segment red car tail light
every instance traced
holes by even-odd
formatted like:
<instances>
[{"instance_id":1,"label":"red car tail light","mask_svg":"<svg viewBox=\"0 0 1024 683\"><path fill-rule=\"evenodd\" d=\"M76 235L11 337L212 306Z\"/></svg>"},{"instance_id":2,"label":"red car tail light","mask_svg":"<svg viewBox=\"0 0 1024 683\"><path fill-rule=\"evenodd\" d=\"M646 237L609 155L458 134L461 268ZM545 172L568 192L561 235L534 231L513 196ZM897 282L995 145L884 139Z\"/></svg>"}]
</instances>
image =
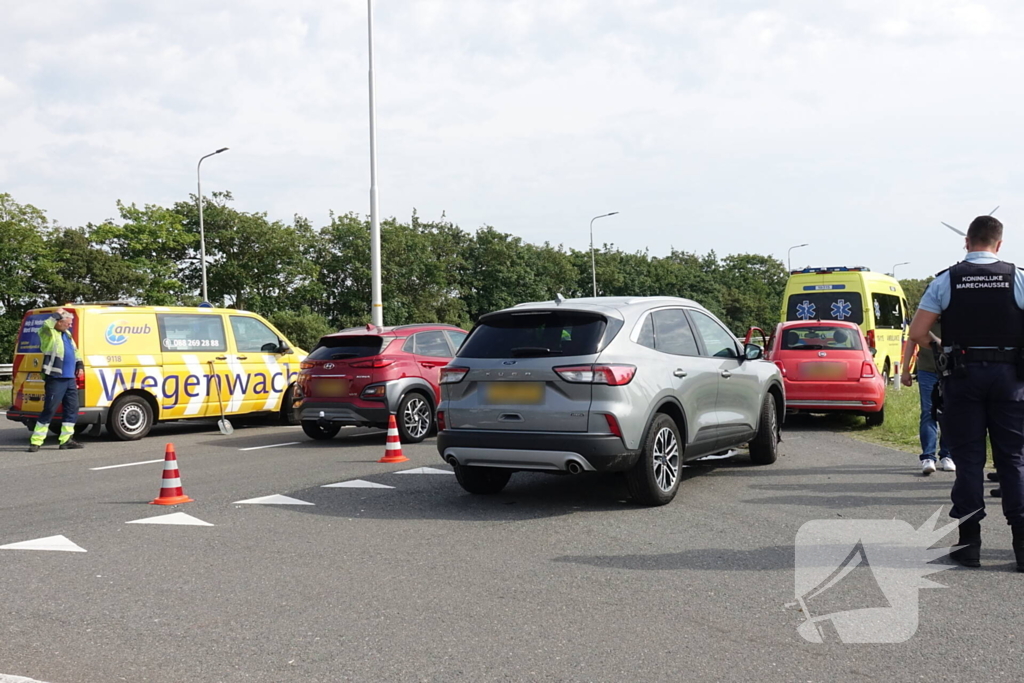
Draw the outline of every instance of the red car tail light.
<instances>
[{"instance_id":1,"label":"red car tail light","mask_svg":"<svg viewBox=\"0 0 1024 683\"><path fill-rule=\"evenodd\" d=\"M565 366L553 368L555 372L565 381L571 383L578 383L599 384L613 386L622 386L630 383L636 374L636 366L628 365L582 365L578 366Z\"/></svg>"},{"instance_id":2,"label":"red car tail light","mask_svg":"<svg viewBox=\"0 0 1024 683\"><path fill-rule=\"evenodd\" d=\"M376 358L368 360L353 362L349 366L356 368L372 368L377 369L387 367L395 363L397 359L387 358Z\"/></svg>"},{"instance_id":3,"label":"red car tail light","mask_svg":"<svg viewBox=\"0 0 1024 683\"><path fill-rule=\"evenodd\" d=\"M439 381L440 384L455 384L461 382L469 372L469 368L461 367L445 367L441 369Z\"/></svg>"},{"instance_id":4,"label":"red car tail light","mask_svg":"<svg viewBox=\"0 0 1024 683\"><path fill-rule=\"evenodd\" d=\"M622 431L619 423L617 419L614 415L610 414L605 414L605 418L611 433L620 438L624 438L623 437Z\"/></svg>"},{"instance_id":5,"label":"red car tail light","mask_svg":"<svg viewBox=\"0 0 1024 683\"><path fill-rule=\"evenodd\" d=\"M862 365L862 369L861 378L870 378L875 376L875 367L873 362L869 361L864 361Z\"/></svg>"},{"instance_id":6,"label":"red car tail light","mask_svg":"<svg viewBox=\"0 0 1024 683\"><path fill-rule=\"evenodd\" d=\"M777 359L774 363L780 371L783 377L787 377L787 371L784 362Z\"/></svg>"},{"instance_id":7,"label":"red car tail light","mask_svg":"<svg viewBox=\"0 0 1024 683\"><path fill-rule=\"evenodd\" d=\"M315 363L314 362L306 361L302 361L300 364L300 369L310 369L315 367Z\"/></svg>"},{"instance_id":8,"label":"red car tail light","mask_svg":"<svg viewBox=\"0 0 1024 683\"><path fill-rule=\"evenodd\" d=\"M446 426L445 411L438 411L436 414L436 422L438 431L446 431Z\"/></svg>"},{"instance_id":9,"label":"red car tail light","mask_svg":"<svg viewBox=\"0 0 1024 683\"><path fill-rule=\"evenodd\" d=\"M85 371L80 372L76 373L76 388L79 390L85 390Z\"/></svg>"}]
</instances>

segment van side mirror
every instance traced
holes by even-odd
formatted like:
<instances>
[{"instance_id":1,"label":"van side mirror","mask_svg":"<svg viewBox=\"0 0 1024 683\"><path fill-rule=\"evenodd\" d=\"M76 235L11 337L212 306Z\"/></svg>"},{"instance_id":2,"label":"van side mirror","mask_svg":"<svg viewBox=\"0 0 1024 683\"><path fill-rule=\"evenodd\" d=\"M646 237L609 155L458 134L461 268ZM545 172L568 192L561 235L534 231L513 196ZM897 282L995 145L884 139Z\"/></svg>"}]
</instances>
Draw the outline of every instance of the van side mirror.
<instances>
[{"instance_id":1,"label":"van side mirror","mask_svg":"<svg viewBox=\"0 0 1024 683\"><path fill-rule=\"evenodd\" d=\"M281 341L279 345L277 352L281 354L292 354L293 352L292 348L285 342Z\"/></svg>"},{"instance_id":2,"label":"van side mirror","mask_svg":"<svg viewBox=\"0 0 1024 683\"><path fill-rule=\"evenodd\" d=\"M744 348L744 358L751 361L763 358L763 349L759 345L747 343Z\"/></svg>"}]
</instances>

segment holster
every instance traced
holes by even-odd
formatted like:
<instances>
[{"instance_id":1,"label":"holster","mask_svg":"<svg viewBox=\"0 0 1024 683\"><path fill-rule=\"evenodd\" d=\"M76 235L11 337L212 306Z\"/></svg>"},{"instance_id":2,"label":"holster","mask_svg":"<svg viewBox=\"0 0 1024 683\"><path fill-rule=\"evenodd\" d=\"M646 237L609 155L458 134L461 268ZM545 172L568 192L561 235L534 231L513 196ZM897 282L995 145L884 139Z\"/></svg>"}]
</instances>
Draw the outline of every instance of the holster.
<instances>
[{"instance_id":1,"label":"holster","mask_svg":"<svg viewBox=\"0 0 1024 683\"><path fill-rule=\"evenodd\" d=\"M932 392L932 401L931 408L932 418L938 423L940 423L944 408L944 397L942 388L943 380L939 379L934 386Z\"/></svg>"}]
</instances>

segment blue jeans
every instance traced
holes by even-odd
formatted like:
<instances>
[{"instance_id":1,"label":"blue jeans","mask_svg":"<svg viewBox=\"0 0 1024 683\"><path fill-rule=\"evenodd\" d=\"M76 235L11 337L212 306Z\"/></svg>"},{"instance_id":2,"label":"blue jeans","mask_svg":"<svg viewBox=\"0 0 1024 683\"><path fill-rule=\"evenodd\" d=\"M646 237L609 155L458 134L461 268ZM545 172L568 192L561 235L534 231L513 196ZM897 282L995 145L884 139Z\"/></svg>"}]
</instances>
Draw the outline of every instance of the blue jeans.
<instances>
[{"instance_id":1,"label":"blue jeans","mask_svg":"<svg viewBox=\"0 0 1024 683\"><path fill-rule=\"evenodd\" d=\"M938 374L933 372L918 370L918 384L920 395L920 403L921 409L919 435L922 451L920 457L921 461L949 457L949 451L945 434L942 435L940 448L936 456L936 450L939 434L939 429L932 413L932 396L934 388L939 380Z\"/></svg>"}]
</instances>

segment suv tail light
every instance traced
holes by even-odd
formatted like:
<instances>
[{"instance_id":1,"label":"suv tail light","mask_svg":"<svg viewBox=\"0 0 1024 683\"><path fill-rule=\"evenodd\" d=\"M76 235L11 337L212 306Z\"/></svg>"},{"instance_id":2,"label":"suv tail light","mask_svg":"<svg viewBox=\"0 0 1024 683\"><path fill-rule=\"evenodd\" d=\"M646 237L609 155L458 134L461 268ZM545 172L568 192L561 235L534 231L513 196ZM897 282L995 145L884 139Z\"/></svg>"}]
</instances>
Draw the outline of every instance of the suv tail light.
<instances>
[{"instance_id":1,"label":"suv tail light","mask_svg":"<svg viewBox=\"0 0 1024 683\"><path fill-rule=\"evenodd\" d=\"M605 414L606 421L608 425L610 432L619 438L623 438L623 434L619 423L617 419L614 415L610 414Z\"/></svg>"},{"instance_id":2,"label":"suv tail light","mask_svg":"<svg viewBox=\"0 0 1024 683\"><path fill-rule=\"evenodd\" d=\"M436 416L437 431L446 431L446 424L445 411L437 411Z\"/></svg>"},{"instance_id":3,"label":"suv tail light","mask_svg":"<svg viewBox=\"0 0 1024 683\"><path fill-rule=\"evenodd\" d=\"M873 362L869 361L864 361L862 365L862 371L861 378L870 378L875 376L875 367Z\"/></svg>"},{"instance_id":4,"label":"suv tail light","mask_svg":"<svg viewBox=\"0 0 1024 683\"><path fill-rule=\"evenodd\" d=\"M315 367L317 365L313 362L309 361L304 361L300 362L300 369L310 369Z\"/></svg>"},{"instance_id":5,"label":"suv tail light","mask_svg":"<svg viewBox=\"0 0 1024 683\"><path fill-rule=\"evenodd\" d=\"M613 386L622 386L630 383L636 374L636 366L628 365L582 365L578 366L569 366L555 367L554 371L565 381L571 383L578 383L599 384Z\"/></svg>"},{"instance_id":6,"label":"suv tail light","mask_svg":"<svg viewBox=\"0 0 1024 683\"><path fill-rule=\"evenodd\" d=\"M363 361L351 362L349 366L356 368L373 368L375 369L387 367L395 363L397 361L392 358L376 358Z\"/></svg>"},{"instance_id":7,"label":"suv tail light","mask_svg":"<svg viewBox=\"0 0 1024 683\"><path fill-rule=\"evenodd\" d=\"M439 383L442 384L453 384L461 382L469 372L469 368L461 367L445 367L441 369Z\"/></svg>"},{"instance_id":8,"label":"suv tail light","mask_svg":"<svg viewBox=\"0 0 1024 683\"><path fill-rule=\"evenodd\" d=\"M774 363L780 371L783 377L787 377L787 373L785 365L783 361L777 360Z\"/></svg>"}]
</instances>

